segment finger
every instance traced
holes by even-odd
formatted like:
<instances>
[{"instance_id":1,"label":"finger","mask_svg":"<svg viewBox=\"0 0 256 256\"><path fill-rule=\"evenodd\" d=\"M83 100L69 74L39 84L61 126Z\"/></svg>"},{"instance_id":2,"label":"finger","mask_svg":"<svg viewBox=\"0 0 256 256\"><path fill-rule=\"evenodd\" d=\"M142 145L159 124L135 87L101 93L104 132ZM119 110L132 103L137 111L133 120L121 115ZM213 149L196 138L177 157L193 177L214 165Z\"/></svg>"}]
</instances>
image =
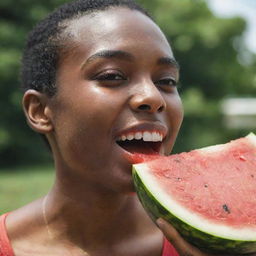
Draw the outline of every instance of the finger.
<instances>
[{"instance_id":1,"label":"finger","mask_svg":"<svg viewBox=\"0 0 256 256\"><path fill-rule=\"evenodd\" d=\"M195 247L191 245L183 239L173 226L161 218L157 220L157 224L160 229L161 229L165 236L172 244L176 249L180 256L211 256L210 254L206 254L200 251Z\"/></svg>"}]
</instances>

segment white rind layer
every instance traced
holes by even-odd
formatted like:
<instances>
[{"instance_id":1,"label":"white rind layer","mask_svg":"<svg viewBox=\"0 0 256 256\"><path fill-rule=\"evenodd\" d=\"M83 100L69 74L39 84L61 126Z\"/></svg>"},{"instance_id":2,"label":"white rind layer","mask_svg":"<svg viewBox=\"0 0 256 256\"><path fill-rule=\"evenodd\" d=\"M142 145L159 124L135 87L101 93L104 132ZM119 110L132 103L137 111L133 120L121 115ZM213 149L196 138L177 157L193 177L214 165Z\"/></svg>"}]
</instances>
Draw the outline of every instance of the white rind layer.
<instances>
[{"instance_id":1,"label":"white rind layer","mask_svg":"<svg viewBox=\"0 0 256 256\"><path fill-rule=\"evenodd\" d=\"M228 149L228 148L233 146L229 143L224 143L226 144L220 144L206 147L196 150L202 153L211 153L220 151L224 149ZM250 144L251 142L256 148L256 135L253 133L248 134L245 138L247 138Z\"/></svg>"},{"instance_id":2,"label":"white rind layer","mask_svg":"<svg viewBox=\"0 0 256 256\"><path fill-rule=\"evenodd\" d=\"M172 214L190 226L203 232L210 234L214 236L233 240L248 241L256 241L256 228L237 228L229 227L224 225L213 223L195 213L193 213L181 205L176 202L171 196L171 195L166 193L159 185L156 178L150 172L146 164L137 164L134 166L138 175L144 183L147 189L151 192L153 196L159 200L160 204L168 210ZM254 137L255 141L256 139L255 135Z\"/></svg>"},{"instance_id":3,"label":"white rind layer","mask_svg":"<svg viewBox=\"0 0 256 256\"><path fill-rule=\"evenodd\" d=\"M256 135L254 133L251 133L245 137L249 139L248 140L256 147Z\"/></svg>"}]
</instances>

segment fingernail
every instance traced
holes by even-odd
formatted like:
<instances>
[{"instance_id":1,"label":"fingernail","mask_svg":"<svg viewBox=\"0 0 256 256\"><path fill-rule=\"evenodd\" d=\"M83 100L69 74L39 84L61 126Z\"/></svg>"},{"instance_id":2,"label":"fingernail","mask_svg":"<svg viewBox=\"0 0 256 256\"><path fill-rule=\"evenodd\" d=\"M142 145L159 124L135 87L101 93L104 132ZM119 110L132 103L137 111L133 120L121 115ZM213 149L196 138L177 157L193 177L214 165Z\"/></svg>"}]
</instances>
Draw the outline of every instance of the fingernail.
<instances>
[{"instance_id":1,"label":"fingernail","mask_svg":"<svg viewBox=\"0 0 256 256\"><path fill-rule=\"evenodd\" d=\"M156 221L156 223L158 227L162 227L163 226L163 222L162 218L158 218Z\"/></svg>"}]
</instances>

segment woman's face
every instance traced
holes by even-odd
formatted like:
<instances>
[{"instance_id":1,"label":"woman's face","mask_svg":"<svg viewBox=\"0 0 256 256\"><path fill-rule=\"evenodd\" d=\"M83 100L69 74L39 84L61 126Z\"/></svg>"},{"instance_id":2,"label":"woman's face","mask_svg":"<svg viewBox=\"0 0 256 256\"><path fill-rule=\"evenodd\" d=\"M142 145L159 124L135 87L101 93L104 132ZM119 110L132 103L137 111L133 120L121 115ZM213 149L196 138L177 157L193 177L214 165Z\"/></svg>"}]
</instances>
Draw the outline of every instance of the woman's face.
<instances>
[{"instance_id":1,"label":"woman's face","mask_svg":"<svg viewBox=\"0 0 256 256\"><path fill-rule=\"evenodd\" d=\"M127 159L128 151L149 152L153 150L159 153L169 154L172 148L182 121L183 114L181 102L175 85L178 81L179 73L172 51L165 37L159 28L147 17L139 12L123 8L113 8L92 14L70 22L66 32L70 32L72 38L71 49L62 57L57 76L57 85L58 91L51 104L53 128L53 149L58 165L75 175L79 174L82 178L84 183L100 189L105 188L117 191L129 192L133 190L131 174L131 162ZM144 140L154 140L159 141L154 143L138 141L142 136ZM116 142L121 139L132 139L128 142Z\"/></svg>"}]
</instances>

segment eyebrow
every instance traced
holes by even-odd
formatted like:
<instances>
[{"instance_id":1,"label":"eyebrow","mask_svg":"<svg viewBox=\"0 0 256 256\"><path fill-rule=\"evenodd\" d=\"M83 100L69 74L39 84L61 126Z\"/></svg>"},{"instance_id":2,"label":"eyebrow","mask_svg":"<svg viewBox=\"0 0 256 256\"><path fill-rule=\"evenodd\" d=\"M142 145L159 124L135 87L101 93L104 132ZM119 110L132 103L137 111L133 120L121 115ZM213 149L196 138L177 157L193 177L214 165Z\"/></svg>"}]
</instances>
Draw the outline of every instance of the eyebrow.
<instances>
[{"instance_id":1,"label":"eyebrow","mask_svg":"<svg viewBox=\"0 0 256 256\"><path fill-rule=\"evenodd\" d=\"M96 59L102 58L107 59L111 59L115 58L124 60L128 61L132 61L136 58L133 55L127 52L119 50L102 50L92 55L82 64L82 68L88 64Z\"/></svg>"},{"instance_id":2,"label":"eyebrow","mask_svg":"<svg viewBox=\"0 0 256 256\"><path fill-rule=\"evenodd\" d=\"M88 64L96 59L101 59L99 58L107 59L111 59L115 58L125 60L130 62L136 59L135 58L131 53L125 51L117 50L102 50L90 56L86 61L82 63L81 68L82 68ZM180 66L178 63L174 58L170 57L162 57L157 60L157 64L160 65L168 65L176 67L179 71L180 68Z\"/></svg>"},{"instance_id":3,"label":"eyebrow","mask_svg":"<svg viewBox=\"0 0 256 256\"><path fill-rule=\"evenodd\" d=\"M180 69L180 65L179 64L174 58L168 57L160 57L162 58L158 59L157 64L160 65L168 65L175 66L178 70Z\"/></svg>"}]
</instances>

